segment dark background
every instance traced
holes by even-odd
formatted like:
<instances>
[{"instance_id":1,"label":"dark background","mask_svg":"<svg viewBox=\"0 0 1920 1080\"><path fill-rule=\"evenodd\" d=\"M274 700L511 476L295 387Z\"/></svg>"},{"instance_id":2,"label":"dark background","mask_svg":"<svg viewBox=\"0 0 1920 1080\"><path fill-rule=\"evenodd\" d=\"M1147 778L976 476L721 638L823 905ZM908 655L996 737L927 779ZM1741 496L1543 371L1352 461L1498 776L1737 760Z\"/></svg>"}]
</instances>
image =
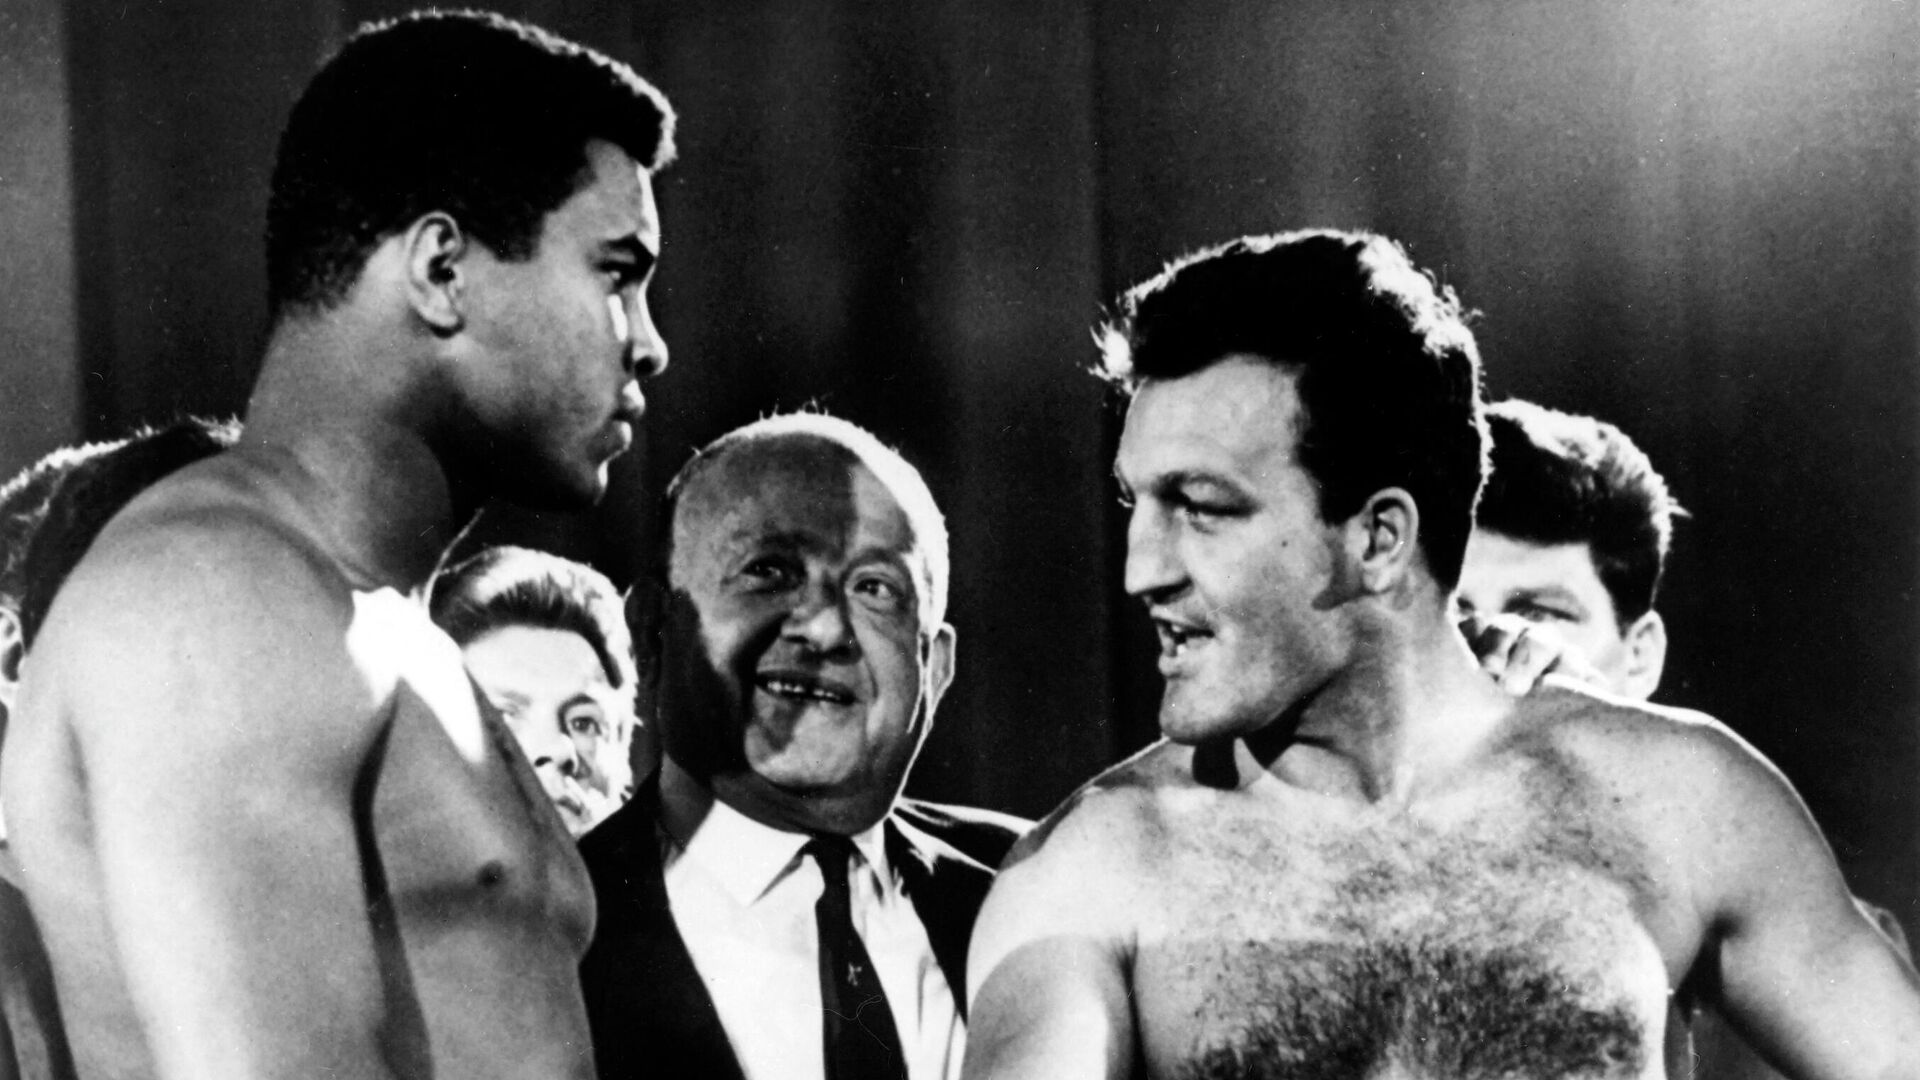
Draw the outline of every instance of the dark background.
<instances>
[{"instance_id":1,"label":"dark background","mask_svg":"<svg viewBox=\"0 0 1920 1080\"><path fill-rule=\"evenodd\" d=\"M1916 3L1882 0L1548 2L1016 0L702 2L532 0L499 5L630 61L665 90L682 114L681 160L658 180L667 241L653 300L674 367L654 388L643 448L619 464L612 499L586 520L497 513L485 535L544 543L630 579L654 544L657 491L693 446L764 411L816 402L874 429L922 466L952 519L961 675L914 782L917 792L1035 814L1152 734L1156 687L1141 617L1117 592L1121 534L1106 474L1117 418L1085 371L1102 302L1183 250L1243 232L1328 223L1387 231L1477 309L1490 389L1614 419L1644 445L1695 517L1680 528L1664 604L1674 644L1661 700L1712 711L1744 733L1788 773L1825 827L1856 889L1920 928L1916 598L1920 151ZM6 0L0 7L0 471L8 473L55 444L187 410L228 413L241 407L264 331L261 219L272 143L311 67L356 23L405 6L364 0Z\"/></svg>"}]
</instances>

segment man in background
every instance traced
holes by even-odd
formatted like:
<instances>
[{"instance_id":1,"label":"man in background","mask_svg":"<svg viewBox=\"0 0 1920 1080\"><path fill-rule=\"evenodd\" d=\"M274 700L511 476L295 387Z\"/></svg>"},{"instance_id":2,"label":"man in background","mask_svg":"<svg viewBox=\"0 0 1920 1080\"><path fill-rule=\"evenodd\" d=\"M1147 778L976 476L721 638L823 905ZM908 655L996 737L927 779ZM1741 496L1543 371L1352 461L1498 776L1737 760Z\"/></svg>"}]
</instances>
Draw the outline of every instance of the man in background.
<instances>
[{"instance_id":1,"label":"man in background","mask_svg":"<svg viewBox=\"0 0 1920 1080\"><path fill-rule=\"evenodd\" d=\"M22 666L50 600L108 517L161 476L228 447L238 435L235 426L187 420L158 431L147 428L125 439L60 448L44 456L0 487L0 753L18 691ZM4 818L0 816L0 1078L7 1080L63 1080L76 1075L62 1025L52 971L37 927L28 908L19 868L7 846Z\"/></svg>"},{"instance_id":2,"label":"man in background","mask_svg":"<svg viewBox=\"0 0 1920 1080\"><path fill-rule=\"evenodd\" d=\"M671 155L671 113L661 96L622 64L523 24L477 13L422 13L356 33L306 87L281 138L267 209L270 335L238 445L156 483L106 526L52 604L30 660L1 763L17 854L57 978L78 1071L92 1077L591 1077L592 1065L576 970L594 924L591 890L568 833L494 708L472 688L454 644L428 620L422 594L447 548L491 497L565 509L587 507L605 492L607 463L627 448L643 405L636 381L666 366L644 295L661 242L650 177Z\"/></svg>"},{"instance_id":3,"label":"man in background","mask_svg":"<svg viewBox=\"0 0 1920 1080\"><path fill-rule=\"evenodd\" d=\"M644 680L643 714L657 723L663 752L659 776L583 842L603 920L581 972L602 1080L938 1080L957 1071L965 1041L964 975L973 920L1000 858L1027 823L996 813L902 799L901 792L955 670L955 630L945 622L949 566L946 523L917 470L866 431L837 418L803 413L764 420L726 434L696 454L668 488L670 551L664 587L638 586L628 605Z\"/></svg>"},{"instance_id":4,"label":"man in background","mask_svg":"<svg viewBox=\"0 0 1920 1080\"><path fill-rule=\"evenodd\" d=\"M1650 460L1625 433L1610 423L1513 399L1488 407L1491 470L1476 515L1455 602L1484 662L1523 693L1534 669L1545 666L1627 699L1644 702L1656 691L1664 668L1667 635L1654 603L1671 543L1673 518L1683 513ZM1778 1077L1712 1009L1693 1016L1694 1075L1710 1080ZM1910 953L1903 930L1891 912L1856 899L1861 909L1909 960ZM1675 1023L1684 1026L1696 995L1686 986L1675 998ZM1507 615L1527 624L1522 634L1488 620ZM1684 1040L1685 1026L1669 1033Z\"/></svg>"},{"instance_id":5,"label":"man in background","mask_svg":"<svg viewBox=\"0 0 1920 1080\"><path fill-rule=\"evenodd\" d=\"M576 840L620 807L631 794L634 777L652 770L652 734L646 733L636 748L635 667L620 594L606 577L590 567L552 554L513 546L487 548L440 574L433 584L429 608L433 619L460 647L468 672L502 715Z\"/></svg>"},{"instance_id":6,"label":"man in background","mask_svg":"<svg viewBox=\"0 0 1920 1080\"><path fill-rule=\"evenodd\" d=\"M1507 653L1515 647L1560 655L1558 670L1637 702L1647 700L1659 685L1668 646L1664 624L1654 605L1671 541L1673 518L1684 514L1645 454L1614 425L1511 399L1487 408L1491 470L1478 506L1455 601L1466 630L1487 664L1531 666ZM1527 626L1544 628L1550 636L1512 634L1492 619L1509 615Z\"/></svg>"},{"instance_id":7,"label":"man in background","mask_svg":"<svg viewBox=\"0 0 1920 1080\"><path fill-rule=\"evenodd\" d=\"M1088 783L1011 854L981 915L971 960L975 1024L965 1072L976 1079L1302 1075L1643 1077L1660 1074L1670 988L1696 984L1805 1079L1910 1075L1920 1070L1920 985L1852 903L1820 834L1780 774L1717 722L1558 688L1514 698L1488 680L1458 632L1452 605L1486 461L1477 350L1455 300L1381 236L1312 230L1235 241L1190 257L1129 293L1106 342L1106 372L1131 395L1114 471L1130 505L1125 586L1145 606L1161 640L1163 741Z\"/></svg>"}]
</instances>

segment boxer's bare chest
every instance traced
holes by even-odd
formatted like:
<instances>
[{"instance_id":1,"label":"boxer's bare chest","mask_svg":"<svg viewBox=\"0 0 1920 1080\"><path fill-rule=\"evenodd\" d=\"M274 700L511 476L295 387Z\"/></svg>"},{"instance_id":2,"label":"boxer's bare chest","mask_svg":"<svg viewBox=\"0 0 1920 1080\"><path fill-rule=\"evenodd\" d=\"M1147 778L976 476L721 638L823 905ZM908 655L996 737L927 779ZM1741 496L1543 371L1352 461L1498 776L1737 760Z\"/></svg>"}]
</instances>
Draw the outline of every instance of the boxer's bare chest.
<instances>
[{"instance_id":1,"label":"boxer's bare chest","mask_svg":"<svg viewBox=\"0 0 1920 1080\"><path fill-rule=\"evenodd\" d=\"M593 919L590 883L568 834L505 724L468 680L456 647L413 612L384 608L380 601L369 615L383 624L381 647L404 657L393 695L393 720L367 777L365 798L373 841L380 852L387 894L402 924L420 931L480 926L496 931L557 935L583 950Z\"/></svg>"},{"instance_id":2,"label":"boxer's bare chest","mask_svg":"<svg viewBox=\"0 0 1920 1080\"><path fill-rule=\"evenodd\" d=\"M1640 872L1645 858L1564 784L1523 767L1431 805L1400 808L1338 806L1316 795L1242 801L1227 813L1196 798L1189 818L1175 804L1160 895L1138 938L1133 979L1142 1047L1153 1075L1197 1079L1265 1077L1450 1080L1525 1077L1625 1078L1658 1076L1667 985L1663 958L1635 912L1651 885Z\"/></svg>"}]
</instances>

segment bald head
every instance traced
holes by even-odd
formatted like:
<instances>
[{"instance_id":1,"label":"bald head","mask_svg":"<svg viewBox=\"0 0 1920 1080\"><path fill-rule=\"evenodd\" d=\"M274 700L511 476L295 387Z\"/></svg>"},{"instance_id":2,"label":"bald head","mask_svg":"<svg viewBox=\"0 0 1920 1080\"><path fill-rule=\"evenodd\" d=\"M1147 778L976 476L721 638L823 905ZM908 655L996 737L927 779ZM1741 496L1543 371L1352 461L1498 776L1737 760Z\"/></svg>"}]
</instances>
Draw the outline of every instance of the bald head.
<instances>
[{"instance_id":1,"label":"bald head","mask_svg":"<svg viewBox=\"0 0 1920 1080\"><path fill-rule=\"evenodd\" d=\"M679 472L668 487L670 542L669 580L676 586L688 580L692 554L742 526L744 517L757 514L753 498L758 492L781 489L809 491L844 523L856 516L859 490L871 486L873 495L883 493L901 515L917 568L915 575L923 619L932 626L945 620L950 569L949 540L944 518L922 476L902 456L865 429L836 417L811 412L770 417L731 431L702 448Z\"/></svg>"}]
</instances>

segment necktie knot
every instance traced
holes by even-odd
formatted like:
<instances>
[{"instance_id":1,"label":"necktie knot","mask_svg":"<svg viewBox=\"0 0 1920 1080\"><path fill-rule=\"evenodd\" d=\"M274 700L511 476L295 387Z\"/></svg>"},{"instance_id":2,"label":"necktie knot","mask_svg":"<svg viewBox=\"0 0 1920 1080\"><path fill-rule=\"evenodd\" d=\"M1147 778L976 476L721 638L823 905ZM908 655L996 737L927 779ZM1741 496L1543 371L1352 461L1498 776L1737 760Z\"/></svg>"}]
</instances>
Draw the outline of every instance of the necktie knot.
<instances>
[{"instance_id":1,"label":"necktie knot","mask_svg":"<svg viewBox=\"0 0 1920 1080\"><path fill-rule=\"evenodd\" d=\"M848 837L836 835L817 835L808 840L801 853L812 857L829 883L837 881L843 886L846 880L848 868L854 853L854 845Z\"/></svg>"}]
</instances>

